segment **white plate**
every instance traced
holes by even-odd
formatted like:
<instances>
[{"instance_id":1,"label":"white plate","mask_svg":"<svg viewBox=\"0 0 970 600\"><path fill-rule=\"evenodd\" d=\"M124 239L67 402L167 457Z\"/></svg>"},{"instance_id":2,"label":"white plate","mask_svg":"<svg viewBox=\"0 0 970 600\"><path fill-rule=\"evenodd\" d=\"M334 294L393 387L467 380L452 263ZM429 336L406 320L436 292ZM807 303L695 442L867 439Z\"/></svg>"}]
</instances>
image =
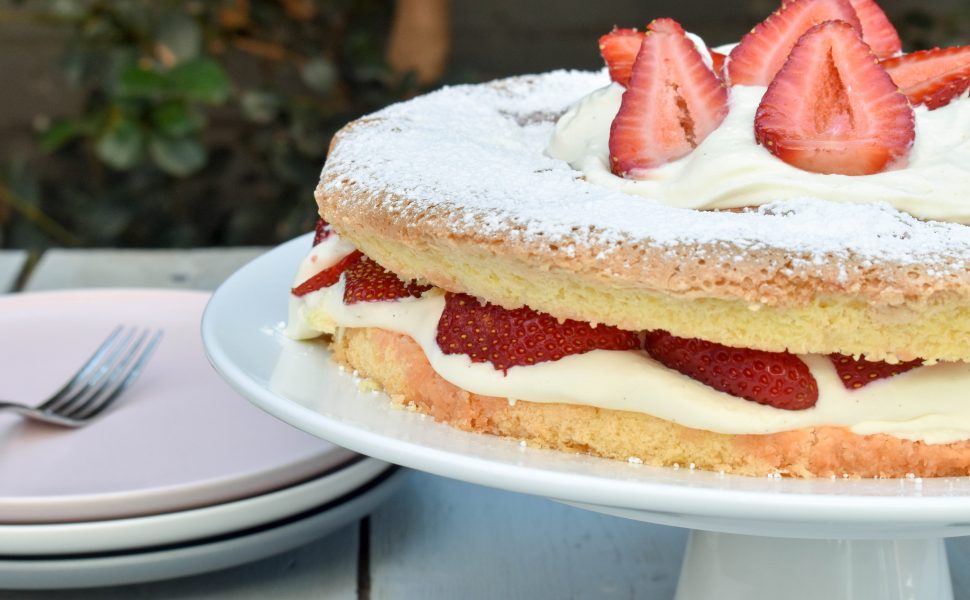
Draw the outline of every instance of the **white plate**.
<instances>
[{"instance_id":1,"label":"white plate","mask_svg":"<svg viewBox=\"0 0 970 600\"><path fill-rule=\"evenodd\" d=\"M310 245L309 234L285 244L251 262L227 280L211 299L203 320L203 338L212 363L239 392L269 412L309 432L370 456L456 479L578 503L595 510L673 525L733 533L818 538L868 538L927 537L970 534L970 478L895 480L805 480L743 477L682 469L660 468L522 447L514 441L459 431L414 413L390 408L386 396L359 392L355 383L329 360L326 351L313 344L290 341L280 334L291 276Z\"/></svg>"},{"instance_id":2,"label":"white plate","mask_svg":"<svg viewBox=\"0 0 970 600\"><path fill-rule=\"evenodd\" d=\"M100 553L114 551L130 551L142 548L184 543L255 527L291 516L332 501L353 491L378 476L390 466L386 463L372 458L362 457L349 465L312 480L265 494L212 506L151 516L77 523L0 525L0 556L18 557Z\"/></svg>"},{"instance_id":3,"label":"white plate","mask_svg":"<svg viewBox=\"0 0 970 600\"><path fill-rule=\"evenodd\" d=\"M11 413L0 414L0 523L46 523L97 520L155 514L221 503L278 489L335 469L353 459L356 454L308 435L267 416L235 393L211 368L202 349L199 326L208 293L158 290L82 290L0 296L0 398L37 403L61 386L117 324L164 329L162 342L139 380L104 417L83 428L73 430L29 422Z\"/></svg>"},{"instance_id":4,"label":"white plate","mask_svg":"<svg viewBox=\"0 0 970 600\"><path fill-rule=\"evenodd\" d=\"M198 542L129 553L36 559L12 559L0 557L0 589L59 589L123 585L193 575L230 567L265 558L306 544L370 513L393 493L406 472L392 469L349 495L293 517L229 535Z\"/></svg>"}]
</instances>

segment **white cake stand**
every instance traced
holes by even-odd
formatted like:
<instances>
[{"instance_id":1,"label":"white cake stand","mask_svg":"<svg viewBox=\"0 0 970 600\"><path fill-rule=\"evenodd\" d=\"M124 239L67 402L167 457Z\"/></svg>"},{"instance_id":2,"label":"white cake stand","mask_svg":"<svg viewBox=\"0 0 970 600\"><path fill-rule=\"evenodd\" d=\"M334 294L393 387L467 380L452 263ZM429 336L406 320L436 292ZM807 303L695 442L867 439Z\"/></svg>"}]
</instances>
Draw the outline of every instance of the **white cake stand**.
<instances>
[{"instance_id":1,"label":"white cake stand","mask_svg":"<svg viewBox=\"0 0 970 600\"><path fill-rule=\"evenodd\" d=\"M308 432L359 452L390 462L473 483L556 499L582 508L626 518L692 529L677 595L678 600L847 599L860 600L949 599L953 596L942 538L970 534L970 478L873 480L802 480L733 476L692 470L686 465L679 469L660 468L527 448L514 441L457 431L414 412L392 408L384 395L361 392L351 375L340 371L330 360L326 350L314 344L292 342L281 335L290 276L311 242L305 235L258 258L231 277L213 296L203 320L203 339L212 364L234 388L263 409Z\"/></svg>"}]
</instances>

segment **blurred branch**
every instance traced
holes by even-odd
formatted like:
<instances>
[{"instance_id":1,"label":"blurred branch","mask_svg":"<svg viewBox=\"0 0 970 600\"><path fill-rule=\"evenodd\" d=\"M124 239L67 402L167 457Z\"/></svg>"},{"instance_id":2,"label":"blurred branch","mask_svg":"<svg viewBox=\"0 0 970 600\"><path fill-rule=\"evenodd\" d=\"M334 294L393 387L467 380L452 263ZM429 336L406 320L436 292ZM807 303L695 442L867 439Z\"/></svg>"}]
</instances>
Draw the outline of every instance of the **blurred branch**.
<instances>
[{"instance_id":1,"label":"blurred branch","mask_svg":"<svg viewBox=\"0 0 970 600\"><path fill-rule=\"evenodd\" d=\"M0 202L20 214L26 219L33 223L44 233L57 243L67 246L76 246L80 244L80 240L68 230L25 199L21 197L0 181Z\"/></svg>"}]
</instances>

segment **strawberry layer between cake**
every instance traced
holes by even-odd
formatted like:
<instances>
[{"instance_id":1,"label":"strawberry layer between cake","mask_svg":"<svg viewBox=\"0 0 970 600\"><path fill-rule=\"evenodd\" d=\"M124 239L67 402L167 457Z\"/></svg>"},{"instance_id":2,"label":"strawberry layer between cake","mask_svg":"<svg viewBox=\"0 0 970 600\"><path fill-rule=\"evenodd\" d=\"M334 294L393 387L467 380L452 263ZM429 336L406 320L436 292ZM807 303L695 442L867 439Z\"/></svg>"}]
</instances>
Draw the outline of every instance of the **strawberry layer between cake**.
<instances>
[{"instance_id":1,"label":"strawberry layer between cake","mask_svg":"<svg viewBox=\"0 0 970 600\"><path fill-rule=\"evenodd\" d=\"M560 318L607 324L631 331L665 329L677 336L706 339L736 347L807 354L861 354L872 360L970 360L970 229L958 223L922 221L881 201L864 176L851 183L836 176L811 175L811 181L827 181L830 196L844 194L849 204L810 197L792 197L779 187L776 200L755 208L732 211L706 211L683 208L602 185L546 152L558 118L575 102L607 84L601 73L557 72L478 85L448 88L386 109L348 125L335 139L316 194L321 214L346 241L401 277L484 298L509 309L525 305ZM690 156L678 176L717 190L721 182L691 169ZM918 186L931 196L944 185L934 172ZM951 108L966 112L964 99ZM731 147L705 150L731 153Z\"/></svg>"},{"instance_id":2,"label":"strawberry layer between cake","mask_svg":"<svg viewBox=\"0 0 970 600\"><path fill-rule=\"evenodd\" d=\"M426 361L435 374L459 390L504 401L575 405L644 414L692 429L729 434L768 434L830 426L848 428L852 433L862 435L882 434L931 445L948 444L970 440L970 404L965 401L966 390L970 388L970 363L944 363L926 366L853 390L846 390L827 356L801 355L818 383L819 399L813 408L797 411L777 409L723 393L659 364L642 351L597 350L535 365L511 367L506 374L487 363L474 363L467 355L442 353L435 336L444 305L443 291L434 288L419 297L380 302L344 303L344 277L334 285L291 300L288 334L301 340L331 334L339 341L347 331L371 330L402 334L416 343L418 350L409 360ZM297 273L296 282L305 281L354 250L352 246L333 234L310 252Z\"/></svg>"}]
</instances>

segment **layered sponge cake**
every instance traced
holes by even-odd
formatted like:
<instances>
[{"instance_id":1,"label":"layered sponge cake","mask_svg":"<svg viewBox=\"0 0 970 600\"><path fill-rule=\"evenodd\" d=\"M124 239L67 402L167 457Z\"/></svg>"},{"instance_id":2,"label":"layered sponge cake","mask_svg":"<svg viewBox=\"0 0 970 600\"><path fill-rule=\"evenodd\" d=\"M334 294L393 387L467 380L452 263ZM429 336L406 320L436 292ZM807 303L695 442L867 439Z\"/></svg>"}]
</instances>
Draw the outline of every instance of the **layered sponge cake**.
<instances>
[{"instance_id":1,"label":"layered sponge cake","mask_svg":"<svg viewBox=\"0 0 970 600\"><path fill-rule=\"evenodd\" d=\"M889 21L870 0L793 0L751 31L736 47L713 50L669 19L654 20L645 31L618 28L599 40L610 73L559 72L443 89L350 123L334 140L316 195L321 217L313 248L300 267L292 293L289 332L296 337L328 339L336 358L405 403L459 428L524 440L530 445L661 465L678 465L752 475L833 476L967 475L970 467L970 258L970 50L958 48L903 55Z\"/></svg>"}]
</instances>

